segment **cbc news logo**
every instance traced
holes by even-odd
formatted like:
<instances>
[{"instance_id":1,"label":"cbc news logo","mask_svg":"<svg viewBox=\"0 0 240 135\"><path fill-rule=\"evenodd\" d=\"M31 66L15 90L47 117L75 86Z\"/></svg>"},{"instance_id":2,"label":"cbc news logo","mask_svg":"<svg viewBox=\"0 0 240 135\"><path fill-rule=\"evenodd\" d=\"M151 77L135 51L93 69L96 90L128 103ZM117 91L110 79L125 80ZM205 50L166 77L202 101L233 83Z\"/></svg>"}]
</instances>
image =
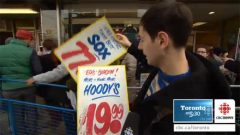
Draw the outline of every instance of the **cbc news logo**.
<instances>
[{"instance_id":1,"label":"cbc news logo","mask_svg":"<svg viewBox=\"0 0 240 135\"><path fill-rule=\"evenodd\" d=\"M214 112L215 116L214 114L214 122L217 123L235 123L235 101L231 99L219 100L221 99L218 99L214 100L214 107L215 107Z\"/></svg>"},{"instance_id":2,"label":"cbc news logo","mask_svg":"<svg viewBox=\"0 0 240 135\"><path fill-rule=\"evenodd\" d=\"M229 113L230 112L228 111L232 109L228 106L230 105L226 103L222 103L224 104L221 104L219 108L220 112L224 114L225 115Z\"/></svg>"}]
</instances>

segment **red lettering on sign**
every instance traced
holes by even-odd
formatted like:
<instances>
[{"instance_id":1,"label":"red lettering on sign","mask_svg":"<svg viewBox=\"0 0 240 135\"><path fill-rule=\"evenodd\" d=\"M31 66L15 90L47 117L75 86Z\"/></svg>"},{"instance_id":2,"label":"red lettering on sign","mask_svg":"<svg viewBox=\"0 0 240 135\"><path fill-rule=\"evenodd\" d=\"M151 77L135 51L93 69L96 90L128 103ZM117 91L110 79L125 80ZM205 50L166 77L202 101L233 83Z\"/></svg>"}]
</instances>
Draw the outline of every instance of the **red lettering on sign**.
<instances>
[{"instance_id":1,"label":"red lettering on sign","mask_svg":"<svg viewBox=\"0 0 240 135\"><path fill-rule=\"evenodd\" d=\"M93 125L94 115L96 107L96 104L92 104L90 105L89 105L87 114L85 118L87 118L87 123L86 128L87 126L86 133L88 135L92 135ZM84 120L84 122L83 125L85 122Z\"/></svg>"},{"instance_id":2,"label":"red lettering on sign","mask_svg":"<svg viewBox=\"0 0 240 135\"><path fill-rule=\"evenodd\" d=\"M110 106L107 102L103 102L96 106L96 104L90 104L88 108L87 113L85 117L86 118L83 123L84 126L86 122L86 135L92 135L94 131L97 134L106 134L109 130L110 128L110 132L115 134L119 132L120 132L122 125L120 121L123 117L124 109L122 104L116 105L115 103L111 108ZM101 126L99 128L97 124L98 122ZM94 123L94 120L95 118L97 123ZM94 125L94 129L93 127Z\"/></svg>"},{"instance_id":3,"label":"red lettering on sign","mask_svg":"<svg viewBox=\"0 0 240 135\"><path fill-rule=\"evenodd\" d=\"M71 63L68 65L71 70L83 65L90 64L94 63L96 60L95 56L89 52L89 48L83 43L80 41L79 40L76 44L79 48L80 46L80 50L76 50L64 53L61 56L63 60L65 60L76 55L83 54L86 58L87 56L88 60L82 60L75 62Z\"/></svg>"},{"instance_id":4,"label":"red lettering on sign","mask_svg":"<svg viewBox=\"0 0 240 135\"><path fill-rule=\"evenodd\" d=\"M97 135L98 134L104 134L102 135L106 134L109 128L111 121L111 111L109 106L107 102L102 102L98 107L96 111L96 118L97 122L102 124L103 125L99 128L95 123L94 129ZM103 115L102 113L103 111Z\"/></svg>"}]
</instances>

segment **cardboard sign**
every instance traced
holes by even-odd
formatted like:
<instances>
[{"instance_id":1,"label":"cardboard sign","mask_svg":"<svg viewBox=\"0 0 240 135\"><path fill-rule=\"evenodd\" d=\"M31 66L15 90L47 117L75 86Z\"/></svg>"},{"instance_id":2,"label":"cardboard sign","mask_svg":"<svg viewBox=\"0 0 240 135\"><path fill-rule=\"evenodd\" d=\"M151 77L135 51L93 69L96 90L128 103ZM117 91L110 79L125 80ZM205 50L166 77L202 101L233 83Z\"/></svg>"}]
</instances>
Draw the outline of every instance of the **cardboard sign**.
<instances>
[{"instance_id":1,"label":"cardboard sign","mask_svg":"<svg viewBox=\"0 0 240 135\"><path fill-rule=\"evenodd\" d=\"M78 90L77 94L78 99L77 104L77 123L78 135L95 135L116 134L116 135L120 134L129 111L128 93L127 92L126 77L125 66L107 66L103 67L79 67L78 78Z\"/></svg>"},{"instance_id":2,"label":"cardboard sign","mask_svg":"<svg viewBox=\"0 0 240 135\"><path fill-rule=\"evenodd\" d=\"M110 64L120 57L125 54L127 50L115 40L115 35L108 22L105 17L103 17L91 25L81 32L76 35L61 46L54 51L56 55L65 66L70 73L76 82L77 80L77 70L78 66L95 65L108 65Z\"/></svg>"}]
</instances>

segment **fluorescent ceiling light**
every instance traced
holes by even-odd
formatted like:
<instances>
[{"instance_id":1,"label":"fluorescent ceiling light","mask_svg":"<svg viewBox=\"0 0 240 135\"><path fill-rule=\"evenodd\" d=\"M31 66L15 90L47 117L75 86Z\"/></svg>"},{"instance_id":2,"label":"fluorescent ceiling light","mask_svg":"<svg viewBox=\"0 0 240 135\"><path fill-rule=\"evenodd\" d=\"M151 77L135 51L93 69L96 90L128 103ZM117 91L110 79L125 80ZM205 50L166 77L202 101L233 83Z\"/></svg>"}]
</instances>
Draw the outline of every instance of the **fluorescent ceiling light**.
<instances>
[{"instance_id":1,"label":"fluorescent ceiling light","mask_svg":"<svg viewBox=\"0 0 240 135\"><path fill-rule=\"evenodd\" d=\"M0 14L37 14L38 12L31 9L22 9L16 8L18 9L10 8L1 8L0 10Z\"/></svg>"},{"instance_id":2,"label":"fluorescent ceiling light","mask_svg":"<svg viewBox=\"0 0 240 135\"><path fill-rule=\"evenodd\" d=\"M212 11L207 14L212 15L216 13Z\"/></svg>"},{"instance_id":3,"label":"fluorescent ceiling light","mask_svg":"<svg viewBox=\"0 0 240 135\"><path fill-rule=\"evenodd\" d=\"M193 24L193 27L195 27L206 24L208 22L197 22Z\"/></svg>"}]
</instances>

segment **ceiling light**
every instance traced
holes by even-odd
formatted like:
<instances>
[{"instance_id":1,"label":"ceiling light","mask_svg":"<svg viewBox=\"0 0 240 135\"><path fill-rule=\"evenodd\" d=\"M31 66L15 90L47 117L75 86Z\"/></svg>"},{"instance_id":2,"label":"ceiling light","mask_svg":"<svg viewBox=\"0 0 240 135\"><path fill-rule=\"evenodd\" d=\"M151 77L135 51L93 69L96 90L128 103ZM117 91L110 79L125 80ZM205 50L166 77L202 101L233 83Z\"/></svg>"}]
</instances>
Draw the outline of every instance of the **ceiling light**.
<instances>
[{"instance_id":1,"label":"ceiling light","mask_svg":"<svg viewBox=\"0 0 240 135\"><path fill-rule=\"evenodd\" d=\"M18 9L10 8L1 8L0 10L0 14L37 14L38 12L31 9L22 9L16 8Z\"/></svg>"},{"instance_id":2,"label":"ceiling light","mask_svg":"<svg viewBox=\"0 0 240 135\"><path fill-rule=\"evenodd\" d=\"M212 11L207 14L212 15L216 13Z\"/></svg>"},{"instance_id":3,"label":"ceiling light","mask_svg":"<svg viewBox=\"0 0 240 135\"><path fill-rule=\"evenodd\" d=\"M208 22L197 22L193 24L193 27L195 27L206 24Z\"/></svg>"}]
</instances>

